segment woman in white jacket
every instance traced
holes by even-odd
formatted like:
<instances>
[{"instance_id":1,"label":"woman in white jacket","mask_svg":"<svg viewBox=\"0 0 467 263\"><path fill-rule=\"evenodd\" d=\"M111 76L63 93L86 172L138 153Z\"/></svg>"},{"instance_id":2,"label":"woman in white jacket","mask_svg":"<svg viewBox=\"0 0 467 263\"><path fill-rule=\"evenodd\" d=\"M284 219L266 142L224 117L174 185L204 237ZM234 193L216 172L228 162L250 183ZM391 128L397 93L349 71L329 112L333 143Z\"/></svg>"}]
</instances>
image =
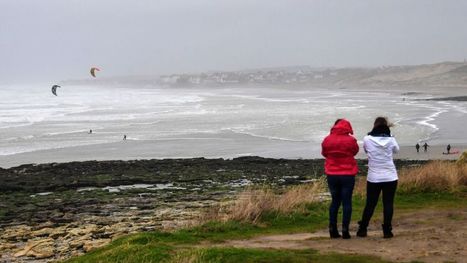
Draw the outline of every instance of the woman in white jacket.
<instances>
[{"instance_id":1,"label":"woman in white jacket","mask_svg":"<svg viewBox=\"0 0 467 263\"><path fill-rule=\"evenodd\" d=\"M393 203L398 181L397 171L393 161L393 154L399 152L399 146L394 137L391 136L389 125L386 117L379 117L375 120L373 129L363 140L363 147L368 157L367 193L366 198L366 202L361 221L359 221L359 228L356 236L363 237L367 236L367 228L376 206L381 192L382 192L384 222L382 226L383 228L384 238L389 238L393 237L392 229Z\"/></svg>"}]
</instances>

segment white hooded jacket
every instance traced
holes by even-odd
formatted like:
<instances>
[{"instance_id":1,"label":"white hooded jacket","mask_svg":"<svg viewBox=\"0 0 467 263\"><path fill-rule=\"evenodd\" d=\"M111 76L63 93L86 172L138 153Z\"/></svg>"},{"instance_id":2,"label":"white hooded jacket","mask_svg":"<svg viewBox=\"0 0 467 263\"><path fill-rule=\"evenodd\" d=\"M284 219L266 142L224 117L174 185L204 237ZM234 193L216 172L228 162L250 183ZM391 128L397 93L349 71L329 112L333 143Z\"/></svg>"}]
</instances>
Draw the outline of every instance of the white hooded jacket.
<instances>
[{"instance_id":1,"label":"white hooded jacket","mask_svg":"<svg viewBox=\"0 0 467 263\"><path fill-rule=\"evenodd\" d=\"M363 138L363 147L368 157L368 172L367 181L374 183L387 182L398 180L397 171L393 161L393 154L399 152L399 146L394 137L377 137L368 135Z\"/></svg>"}]
</instances>

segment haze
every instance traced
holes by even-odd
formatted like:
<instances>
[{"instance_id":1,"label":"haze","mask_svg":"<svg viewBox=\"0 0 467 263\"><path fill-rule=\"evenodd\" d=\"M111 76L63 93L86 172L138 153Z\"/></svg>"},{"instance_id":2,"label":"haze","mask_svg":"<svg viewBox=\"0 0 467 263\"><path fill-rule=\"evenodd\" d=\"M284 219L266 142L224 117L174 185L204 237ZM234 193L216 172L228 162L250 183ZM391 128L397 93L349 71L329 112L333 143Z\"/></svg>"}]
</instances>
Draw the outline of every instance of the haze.
<instances>
[{"instance_id":1,"label":"haze","mask_svg":"<svg viewBox=\"0 0 467 263\"><path fill-rule=\"evenodd\" d=\"M172 0L164 1L142 0L134 1L96 0L29 0L0 0L0 83L10 83L32 81L55 81L67 79L88 77L88 68L95 65L103 68L102 75L107 77L122 75L148 75L216 70L235 70L252 68L300 65L345 67L350 66L373 66L430 63L451 60L458 61L467 58L467 1L396 0L392 1L357 0L353 1L311 0L285 0L271 1L233 0L229 1L213 0Z\"/></svg>"}]
</instances>

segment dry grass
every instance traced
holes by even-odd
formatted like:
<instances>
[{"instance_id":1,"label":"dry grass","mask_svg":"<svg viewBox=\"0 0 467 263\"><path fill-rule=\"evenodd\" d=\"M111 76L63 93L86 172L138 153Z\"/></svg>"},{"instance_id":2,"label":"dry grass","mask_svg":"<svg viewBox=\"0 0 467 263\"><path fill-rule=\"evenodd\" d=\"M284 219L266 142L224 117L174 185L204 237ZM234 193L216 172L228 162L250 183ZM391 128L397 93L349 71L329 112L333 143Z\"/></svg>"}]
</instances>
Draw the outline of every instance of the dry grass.
<instances>
[{"instance_id":1,"label":"dry grass","mask_svg":"<svg viewBox=\"0 0 467 263\"><path fill-rule=\"evenodd\" d=\"M322 194L327 191L324 177L311 183L291 187L281 194L278 194L269 187L265 187L258 189L251 188L246 190L239 194L236 200L219 206L212 209L205 215L204 220L231 220L251 222L255 223L266 213L273 212L286 213L292 211L298 211L304 208L305 204L319 201L322 197Z\"/></svg>"},{"instance_id":2,"label":"dry grass","mask_svg":"<svg viewBox=\"0 0 467 263\"><path fill-rule=\"evenodd\" d=\"M458 159L456 163L459 165L463 165L467 164L467 151L466 151L464 152L463 152L459 159Z\"/></svg>"},{"instance_id":3,"label":"dry grass","mask_svg":"<svg viewBox=\"0 0 467 263\"><path fill-rule=\"evenodd\" d=\"M300 211L305 208L305 204L321 201L324 193L328 191L325 177L322 177L313 183L289 187L281 194L276 193L271 187L255 188L247 189L239 194L235 200L220 204L206 212L200 221L204 222L214 220L219 220L223 221L232 220L257 223L263 215L272 212L287 213L293 211ZM398 191L407 193L414 192L454 192L465 191L467 188L467 164L463 163L447 161L433 161L427 164L418 167L406 168L399 170L399 176ZM366 177L358 176L354 190L354 194L364 197L366 194Z\"/></svg>"},{"instance_id":4,"label":"dry grass","mask_svg":"<svg viewBox=\"0 0 467 263\"><path fill-rule=\"evenodd\" d=\"M446 161L433 161L429 163L418 167L404 168L399 171L398 191L405 192L457 192L467 190L467 164L463 163ZM366 178L358 178L354 192L363 197L366 193Z\"/></svg>"},{"instance_id":5,"label":"dry grass","mask_svg":"<svg viewBox=\"0 0 467 263\"><path fill-rule=\"evenodd\" d=\"M366 195L366 177L358 176L356 178L353 194L361 197L365 197Z\"/></svg>"},{"instance_id":6,"label":"dry grass","mask_svg":"<svg viewBox=\"0 0 467 263\"><path fill-rule=\"evenodd\" d=\"M399 188L403 191L410 192L419 191L417 192L440 191L456 192L463 190L467 187L467 164L463 164L459 165L453 162L445 161L433 161L423 166L416 168L403 169L400 171Z\"/></svg>"}]
</instances>

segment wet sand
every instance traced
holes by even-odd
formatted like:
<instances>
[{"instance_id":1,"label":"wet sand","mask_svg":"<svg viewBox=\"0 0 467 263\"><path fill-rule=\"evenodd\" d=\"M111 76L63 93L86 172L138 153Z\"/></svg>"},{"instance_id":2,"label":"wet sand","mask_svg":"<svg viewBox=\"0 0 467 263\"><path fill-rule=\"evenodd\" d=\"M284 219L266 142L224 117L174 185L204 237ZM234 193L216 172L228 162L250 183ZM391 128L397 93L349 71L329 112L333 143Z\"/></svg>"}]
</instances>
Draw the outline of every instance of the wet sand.
<instances>
[{"instance_id":1,"label":"wet sand","mask_svg":"<svg viewBox=\"0 0 467 263\"><path fill-rule=\"evenodd\" d=\"M300 159L322 159L320 143L276 140L257 137L236 135L219 137L202 135L195 135L191 138L159 140L129 140L103 144L90 145L38 151L6 156L0 156L0 167L7 168L24 164L80 161L95 160L124 160L147 159L188 158L202 157L207 158L234 158L242 156L257 156L271 158ZM459 154L442 154L446 149L446 145L431 145L425 153L422 148L418 154L413 146L401 146L400 152L393 157L397 159L420 160L456 160L463 151L467 151L467 144L457 145L452 144L453 151L459 149ZM360 144L360 151L356 158L360 159L367 159ZM245 141L251 147L251 151L245 151Z\"/></svg>"},{"instance_id":2,"label":"wet sand","mask_svg":"<svg viewBox=\"0 0 467 263\"><path fill-rule=\"evenodd\" d=\"M443 154L443 152L446 152L446 146L442 145L435 145L429 146L427 152L424 152L423 148L421 148L419 153L416 152L415 146L400 146L400 152L394 155L395 159L420 160L455 160L459 158L463 151L467 151L467 144L463 145L452 145L451 153L455 150L460 152L456 154ZM357 156L357 158L365 158L364 154L361 151Z\"/></svg>"},{"instance_id":3,"label":"wet sand","mask_svg":"<svg viewBox=\"0 0 467 263\"><path fill-rule=\"evenodd\" d=\"M265 138L233 134L214 135L204 134L194 134L188 138L179 138L156 140L132 140L130 136L129 140L110 143L81 146L38 151L5 156L0 156L0 167L7 168L23 164L36 163L64 162L94 160L100 161L107 160L161 159L174 158L196 158L200 157L209 158L233 158L243 156L257 156L275 158L300 159L320 158L320 144L309 142L301 142L278 140L273 140ZM245 149L245 144L249 146L247 152Z\"/></svg>"}]
</instances>

